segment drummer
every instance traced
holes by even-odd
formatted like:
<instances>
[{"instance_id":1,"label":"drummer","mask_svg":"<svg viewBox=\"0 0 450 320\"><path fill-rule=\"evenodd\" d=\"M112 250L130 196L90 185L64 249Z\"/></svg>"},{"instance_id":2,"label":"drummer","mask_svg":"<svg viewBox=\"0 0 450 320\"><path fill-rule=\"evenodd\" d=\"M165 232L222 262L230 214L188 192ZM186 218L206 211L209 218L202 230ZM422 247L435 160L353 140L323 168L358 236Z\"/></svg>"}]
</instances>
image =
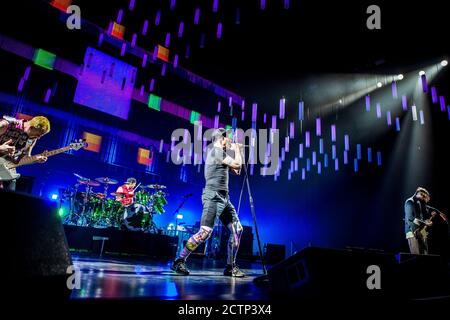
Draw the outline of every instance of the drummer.
<instances>
[{"instance_id":1,"label":"drummer","mask_svg":"<svg viewBox=\"0 0 450 320\"><path fill-rule=\"evenodd\" d=\"M133 204L134 204L134 195L135 195L134 191L137 182L135 178L129 177L131 178L128 178L124 185L118 187L116 191L116 200L120 202L123 206L127 207Z\"/></svg>"}]
</instances>

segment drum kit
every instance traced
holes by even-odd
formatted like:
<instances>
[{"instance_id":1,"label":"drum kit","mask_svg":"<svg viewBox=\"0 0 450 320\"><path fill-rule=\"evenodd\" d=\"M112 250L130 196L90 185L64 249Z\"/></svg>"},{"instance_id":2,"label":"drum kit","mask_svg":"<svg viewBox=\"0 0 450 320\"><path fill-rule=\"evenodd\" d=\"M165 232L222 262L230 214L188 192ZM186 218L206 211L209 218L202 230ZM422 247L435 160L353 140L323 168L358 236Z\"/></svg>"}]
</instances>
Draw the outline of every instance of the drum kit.
<instances>
[{"instance_id":1,"label":"drum kit","mask_svg":"<svg viewBox=\"0 0 450 320\"><path fill-rule=\"evenodd\" d=\"M61 199L62 202L68 203L69 208L68 212L63 218L64 224L102 228L112 227L119 228L125 227L131 230L149 232L157 232L158 229L153 220L154 214L161 214L165 212L164 207L167 203L166 197L169 195L163 191L167 186L154 184L150 185L139 185L139 191L135 192L134 203L132 206L131 211L126 209L118 199L119 194L113 193L108 193L108 189L113 185L119 184L117 180L107 177L102 177L90 179L74 173L77 179L75 184L64 190ZM93 188L103 186L102 192L96 192Z\"/></svg>"}]
</instances>

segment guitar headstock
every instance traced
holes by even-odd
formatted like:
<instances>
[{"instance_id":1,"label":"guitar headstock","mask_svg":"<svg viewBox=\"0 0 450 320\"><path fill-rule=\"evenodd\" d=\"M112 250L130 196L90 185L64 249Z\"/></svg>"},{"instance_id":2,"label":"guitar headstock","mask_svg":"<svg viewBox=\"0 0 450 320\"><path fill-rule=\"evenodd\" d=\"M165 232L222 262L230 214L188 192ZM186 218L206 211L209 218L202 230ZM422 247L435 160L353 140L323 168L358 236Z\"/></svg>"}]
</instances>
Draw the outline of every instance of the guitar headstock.
<instances>
[{"instance_id":1,"label":"guitar headstock","mask_svg":"<svg viewBox=\"0 0 450 320\"><path fill-rule=\"evenodd\" d=\"M73 150L78 150L82 148L86 148L88 145L84 139L80 139L70 144L70 148Z\"/></svg>"}]
</instances>

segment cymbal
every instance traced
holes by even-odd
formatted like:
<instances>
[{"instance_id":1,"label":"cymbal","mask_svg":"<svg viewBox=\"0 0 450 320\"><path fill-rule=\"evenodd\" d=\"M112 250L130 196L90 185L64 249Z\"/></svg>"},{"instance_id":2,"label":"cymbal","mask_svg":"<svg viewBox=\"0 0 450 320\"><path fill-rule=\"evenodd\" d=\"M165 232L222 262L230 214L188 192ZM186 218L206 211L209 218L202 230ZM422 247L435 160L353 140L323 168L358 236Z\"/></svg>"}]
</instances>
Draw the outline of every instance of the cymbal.
<instances>
[{"instance_id":1,"label":"cymbal","mask_svg":"<svg viewBox=\"0 0 450 320\"><path fill-rule=\"evenodd\" d=\"M117 180L106 177L98 177L100 178L96 178L95 180L103 184L109 184L114 185L112 184L117 184L118 182Z\"/></svg>"},{"instance_id":2,"label":"cymbal","mask_svg":"<svg viewBox=\"0 0 450 320\"><path fill-rule=\"evenodd\" d=\"M79 179L78 181L81 185L82 184L90 186L100 186L100 184L98 182L92 181L88 179L83 180Z\"/></svg>"},{"instance_id":3,"label":"cymbal","mask_svg":"<svg viewBox=\"0 0 450 320\"><path fill-rule=\"evenodd\" d=\"M88 180L88 179L76 173L73 173L75 176L81 180Z\"/></svg>"},{"instance_id":4,"label":"cymbal","mask_svg":"<svg viewBox=\"0 0 450 320\"><path fill-rule=\"evenodd\" d=\"M145 186L146 188L155 189L163 189L167 187L163 185L151 184L153 185L149 185Z\"/></svg>"},{"instance_id":5,"label":"cymbal","mask_svg":"<svg viewBox=\"0 0 450 320\"><path fill-rule=\"evenodd\" d=\"M121 193L117 193L113 192L114 193L110 193L110 195L115 196L122 196L122 194Z\"/></svg>"}]
</instances>

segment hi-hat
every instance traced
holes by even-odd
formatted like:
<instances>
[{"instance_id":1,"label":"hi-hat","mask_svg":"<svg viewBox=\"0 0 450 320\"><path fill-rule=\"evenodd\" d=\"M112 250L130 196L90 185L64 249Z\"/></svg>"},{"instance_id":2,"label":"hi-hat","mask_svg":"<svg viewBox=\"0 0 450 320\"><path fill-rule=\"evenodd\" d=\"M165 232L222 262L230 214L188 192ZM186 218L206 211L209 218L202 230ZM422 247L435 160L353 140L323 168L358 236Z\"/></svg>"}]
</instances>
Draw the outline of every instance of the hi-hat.
<instances>
[{"instance_id":1,"label":"hi-hat","mask_svg":"<svg viewBox=\"0 0 450 320\"><path fill-rule=\"evenodd\" d=\"M117 184L118 182L117 180L106 177L98 177L100 178L96 178L95 180L103 184L109 184L114 185L112 184Z\"/></svg>"},{"instance_id":2,"label":"hi-hat","mask_svg":"<svg viewBox=\"0 0 450 320\"><path fill-rule=\"evenodd\" d=\"M92 181L88 179L80 180L82 179L78 180L79 183L84 185L93 186L100 186L100 184L98 182Z\"/></svg>"}]
</instances>

